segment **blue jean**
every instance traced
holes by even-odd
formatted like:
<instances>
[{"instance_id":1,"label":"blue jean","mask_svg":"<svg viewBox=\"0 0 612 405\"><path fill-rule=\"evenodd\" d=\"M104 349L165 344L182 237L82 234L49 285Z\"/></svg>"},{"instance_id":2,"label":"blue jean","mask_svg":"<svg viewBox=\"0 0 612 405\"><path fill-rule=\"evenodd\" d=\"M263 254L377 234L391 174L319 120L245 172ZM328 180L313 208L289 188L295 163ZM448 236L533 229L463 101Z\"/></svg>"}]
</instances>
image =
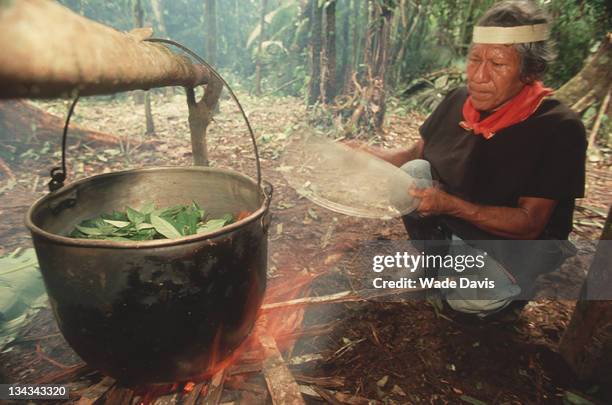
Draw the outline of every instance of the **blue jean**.
<instances>
[{"instance_id":1,"label":"blue jean","mask_svg":"<svg viewBox=\"0 0 612 405\"><path fill-rule=\"evenodd\" d=\"M408 162L401 166L401 169L410 175L415 181L415 186L418 188L426 188L431 187L433 183L431 173L431 167L430 163L426 160L422 159L416 159Z\"/></svg>"},{"instance_id":2,"label":"blue jean","mask_svg":"<svg viewBox=\"0 0 612 405\"><path fill-rule=\"evenodd\" d=\"M482 280L486 279L495 281L496 288L490 290L478 289L464 289L460 288L450 289L445 289L441 291L443 297L451 308L459 312L467 313L483 317L499 311L506 307L514 298L520 294L521 289L507 270L498 262L488 255L484 266L477 274L472 276L474 280ZM427 188L433 185L430 162L422 159L415 159L404 164L401 168L414 179L416 188ZM450 238L452 242L448 249L448 255L468 255L476 256L485 252L472 247L463 242L457 235L452 234ZM414 212L403 219L406 226L410 223L414 224L419 221L419 216ZM437 274L439 279L459 276L459 273L451 270L449 274ZM435 251L431 254L439 254Z\"/></svg>"}]
</instances>

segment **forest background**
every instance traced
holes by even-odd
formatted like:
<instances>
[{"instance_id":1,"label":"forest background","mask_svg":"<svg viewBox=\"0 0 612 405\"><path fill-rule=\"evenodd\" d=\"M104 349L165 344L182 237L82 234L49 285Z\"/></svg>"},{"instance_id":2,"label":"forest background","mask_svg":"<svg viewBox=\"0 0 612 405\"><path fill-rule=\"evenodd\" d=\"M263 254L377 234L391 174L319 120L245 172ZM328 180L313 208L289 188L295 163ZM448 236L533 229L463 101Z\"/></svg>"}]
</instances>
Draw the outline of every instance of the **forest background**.
<instances>
[{"instance_id":1,"label":"forest background","mask_svg":"<svg viewBox=\"0 0 612 405\"><path fill-rule=\"evenodd\" d=\"M201 55L224 75L232 85L241 87L256 95L300 96L308 105L322 105L328 117L339 117L346 131L379 129L383 126L386 97L396 97L408 109L418 109L426 113L432 110L447 91L461 83L473 25L495 1L489 0L123 0L109 2L100 0L60 0L65 5L85 16L124 31L143 26L153 27L155 36L170 38L182 43ZM612 25L612 3L605 0L546 0L537 2L549 12L554 22L552 35L557 47L558 57L544 79L547 86L558 88L578 73L590 55L598 49ZM587 128L595 120L602 98L582 111ZM610 133L607 115L600 124L604 135Z\"/></svg>"}]
</instances>

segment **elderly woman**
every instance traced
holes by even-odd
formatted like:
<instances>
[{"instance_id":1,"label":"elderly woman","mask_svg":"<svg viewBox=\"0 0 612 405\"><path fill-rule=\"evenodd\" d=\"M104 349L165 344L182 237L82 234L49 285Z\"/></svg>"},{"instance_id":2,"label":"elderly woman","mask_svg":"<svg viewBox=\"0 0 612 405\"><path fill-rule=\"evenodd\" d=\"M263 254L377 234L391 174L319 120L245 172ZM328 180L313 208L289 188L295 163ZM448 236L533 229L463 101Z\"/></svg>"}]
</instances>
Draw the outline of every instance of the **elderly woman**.
<instances>
[{"instance_id":1,"label":"elderly woman","mask_svg":"<svg viewBox=\"0 0 612 405\"><path fill-rule=\"evenodd\" d=\"M467 65L467 87L452 90L420 128L421 140L409 149L383 150L370 147L368 151L404 169L415 177L425 179L424 187L410 192L421 201L417 211L419 215L405 217L404 221L411 239L496 240L566 240L571 230L575 198L583 197L586 142L585 131L580 119L568 108L550 96L552 92L540 80L552 58L548 21L546 14L532 3L525 1L505 1L496 4L486 12L475 27ZM563 259L562 244L540 244L529 242L525 244L501 243L475 246L473 254L485 250L490 255L486 269L481 275L497 281L497 297L480 299L479 293L467 293L463 291L445 291L445 298L453 309L484 317L505 308L513 299L529 297L537 275L555 268ZM428 181L432 176L441 187L432 187Z\"/></svg>"}]
</instances>

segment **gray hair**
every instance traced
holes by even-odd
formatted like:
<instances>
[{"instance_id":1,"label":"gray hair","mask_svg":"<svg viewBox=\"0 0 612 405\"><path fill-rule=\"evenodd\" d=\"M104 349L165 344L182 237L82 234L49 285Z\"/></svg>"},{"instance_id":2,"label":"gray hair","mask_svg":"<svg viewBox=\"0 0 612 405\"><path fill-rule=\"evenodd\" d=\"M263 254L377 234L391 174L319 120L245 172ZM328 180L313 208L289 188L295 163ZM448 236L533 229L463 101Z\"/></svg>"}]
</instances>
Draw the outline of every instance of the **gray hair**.
<instances>
[{"instance_id":1,"label":"gray hair","mask_svg":"<svg viewBox=\"0 0 612 405\"><path fill-rule=\"evenodd\" d=\"M547 13L536 5L531 1L521 0L506 0L495 4L483 15L476 25L479 26L491 26L508 27L546 23L550 23L550 19ZM552 40L515 44L512 45L517 51L521 59L521 79L526 82L541 79L556 55L553 48L553 44Z\"/></svg>"}]
</instances>

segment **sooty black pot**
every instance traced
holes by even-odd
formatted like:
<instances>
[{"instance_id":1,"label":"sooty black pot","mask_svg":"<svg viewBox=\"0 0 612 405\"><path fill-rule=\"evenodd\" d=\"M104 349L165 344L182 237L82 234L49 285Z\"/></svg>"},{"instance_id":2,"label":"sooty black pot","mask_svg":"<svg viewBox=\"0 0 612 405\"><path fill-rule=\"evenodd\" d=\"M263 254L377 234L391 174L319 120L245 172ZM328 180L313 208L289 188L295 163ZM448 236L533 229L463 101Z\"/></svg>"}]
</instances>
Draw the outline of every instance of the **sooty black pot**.
<instances>
[{"instance_id":1,"label":"sooty black pot","mask_svg":"<svg viewBox=\"0 0 612 405\"><path fill-rule=\"evenodd\" d=\"M213 363L225 359L243 342L253 327L266 287L267 239L271 186L261 188L251 178L229 170L191 167L142 169L101 175L81 180L44 197L33 205L27 215L26 224L31 231L48 295L60 329L69 344L89 365L127 384L156 383L190 380L213 372ZM164 207L195 201L214 218L226 213L253 212L248 217L207 235L196 235L174 240L131 242L74 239L65 237L80 221L129 206L138 208L148 201Z\"/></svg>"}]
</instances>

